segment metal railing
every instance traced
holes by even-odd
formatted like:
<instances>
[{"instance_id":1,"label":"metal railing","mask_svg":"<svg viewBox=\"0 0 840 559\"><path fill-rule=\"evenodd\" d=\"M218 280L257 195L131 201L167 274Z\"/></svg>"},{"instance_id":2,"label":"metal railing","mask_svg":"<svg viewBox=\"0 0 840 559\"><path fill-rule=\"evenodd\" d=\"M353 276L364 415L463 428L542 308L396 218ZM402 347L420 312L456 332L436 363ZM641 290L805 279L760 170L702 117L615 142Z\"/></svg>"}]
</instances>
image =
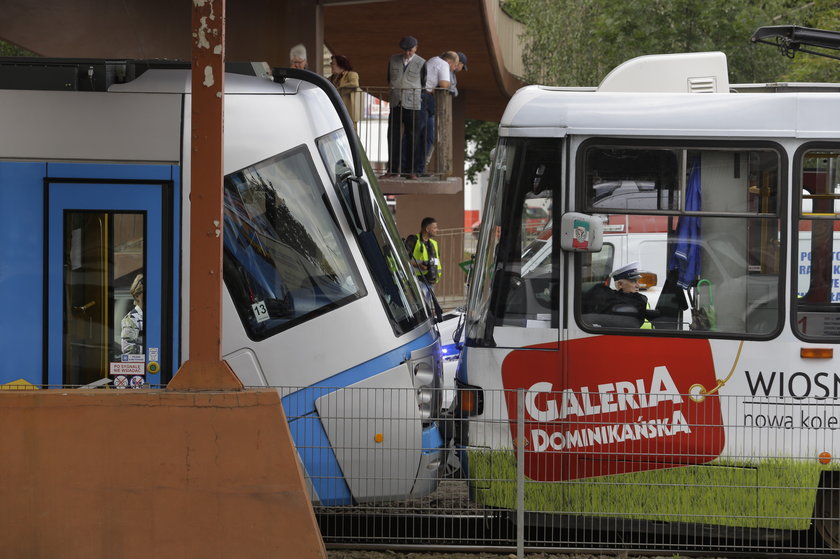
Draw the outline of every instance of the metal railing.
<instances>
[{"instance_id":1,"label":"metal railing","mask_svg":"<svg viewBox=\"0 0 840 559\"><path fill-rule=\"evenodd\" d=\"M406 111L405 123L391 116L392 111L388 100L392 93L392 88L372 86L361 89L350 97L348 109L354 119L361 143L377 174L384 175L392 174L394 179L407 178L412 175L425 180L443 180L453 175L452 134L452 95L446 90L434 90L434 134L426 132L426 116L422 110ZM413 145L414 136L405 133L417 129L417 137L423 145L417 148ZM396 127L392 129L389 137L389 126Z\"/></svg>"},{"instance_id":2,"label":"metal railing","mask_svg":"<svg viewBox=\"0 0 840 559\"><path fill-rule=\"evenodd\" d=\"M483 390L483 415L470 418L442 418L442 433L460 432L458 453L449 453L431 477L421 481L430 493L418 492L412 473L397 469L393 453L430 452L439 447L411 447L409 433L418 428L415 418L390 416L375 412L389 407L364 405L364 411L340 412L362 402L394 401L393 410L404 410L415 400L414 390L334 389L330 422L342 422L345 429L361 429L347 448L331 448L316 436L302 436L310 452L322 451L372 461L354 469L363 479L342 481L342 471L306 471L309 481L324 475L332 483L385 487L378 494L394 494L394 487L412 487L416 495L399 498L374 498L348 506L315 505L325 543L377 548L463 547L515 551L522 558L525 550L632 549L647 551L745 553L827 552L825 545L840 542L840 467L831 453L840 442L832 412L835 402L776 397L681 394L658 392L529 392L525 390ZM392 451L373 448L374 432L405 433L405 440L391 441ZM446 403L451 402L454 379L445 377ZM305 419L315 426L314 417L288 415L292 426Z\"/></svg>"}]
</instances>

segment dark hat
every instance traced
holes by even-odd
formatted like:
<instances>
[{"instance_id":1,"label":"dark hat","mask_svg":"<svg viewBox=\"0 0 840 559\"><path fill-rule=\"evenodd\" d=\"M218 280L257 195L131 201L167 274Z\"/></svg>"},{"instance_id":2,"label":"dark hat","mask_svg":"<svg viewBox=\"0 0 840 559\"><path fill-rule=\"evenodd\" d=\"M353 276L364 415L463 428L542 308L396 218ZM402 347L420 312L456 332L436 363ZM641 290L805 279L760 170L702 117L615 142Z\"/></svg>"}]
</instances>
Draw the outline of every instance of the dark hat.
<instances>
[{"instance_id":1,"label":"dark hat","mask_svg":"<svg viewBox=\"0 0 840 559\"><path fill-rule=\"evenodd\" d=\"M467 57L464 53L459 51L458 53L459 61L463 64L463 68L464 70L468 70L467 65Z\"/></svg>"},{"instance_id":2,"label":"dark hat","mask_svg":"<svg viewBox=\"0 0 840 559\"><path fill-rule=\"evenodd\" d=\"M417 39L412 36L406 36L401 39L399 43L399 47L403 50L409 50L417 46Z\"/></svg>"},{"instance_id":3,"label":"dark hat","mask_svg":"<svg viewBox=\"0 0 840 559\"><path fill-rule=\"evenodd\" d=\"M612 276L614 280L631 279L638 279L640 276L638 269L639 264L636 260L636 262L632 262L613 271Z\"/></svg>"}]
</instances>

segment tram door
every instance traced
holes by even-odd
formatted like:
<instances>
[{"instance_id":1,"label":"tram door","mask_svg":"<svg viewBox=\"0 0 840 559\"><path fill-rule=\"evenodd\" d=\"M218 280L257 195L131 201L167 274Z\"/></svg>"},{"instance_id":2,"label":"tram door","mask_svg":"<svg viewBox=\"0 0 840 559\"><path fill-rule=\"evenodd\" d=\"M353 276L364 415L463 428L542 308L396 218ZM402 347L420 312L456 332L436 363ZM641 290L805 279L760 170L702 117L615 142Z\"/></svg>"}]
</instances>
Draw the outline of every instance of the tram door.
<instances>
[{"instance_id":1,"label":"tram door","mask_svg":"<svg viewBox=\"0 0 840 559\"><path fill-rule=\"evenodd\" d=\"M168 183L121 183L48 180L48 209L47 380L48 385L86 385L109 379L116 388L137 388L161 383L161 369L172 365L172 313L161 311L171 307L171 275L171 247L167 224L170 213L171 187ZM164 370L163 380L170 378L173 371Z\"/></svg>"}]
</instances>

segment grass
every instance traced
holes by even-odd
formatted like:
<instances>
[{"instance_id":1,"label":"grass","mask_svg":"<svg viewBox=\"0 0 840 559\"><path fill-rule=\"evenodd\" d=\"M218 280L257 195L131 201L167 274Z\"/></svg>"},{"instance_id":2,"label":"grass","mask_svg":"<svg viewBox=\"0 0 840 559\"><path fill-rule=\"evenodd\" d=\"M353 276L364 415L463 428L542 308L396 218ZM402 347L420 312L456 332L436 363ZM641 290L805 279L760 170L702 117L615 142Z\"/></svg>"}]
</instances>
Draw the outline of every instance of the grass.
<instances>
[{"instance_id":1,"label":"grass","mask_svg":"<svg viewBox=\"0 0 840 559\"><path fill-rule=\"evenodd\" d=\"M815 462L790 459L772 458L754 464L722 458L706 465L680 467L557 482L539 482L525 480L525 504L528 511L617 517L650 520L687 522L733 526L801 530L809 526L820 473L826 467ZM470 451L469 463L472 493L476 501L488 506L516 508L516 461L513 451Z\"/></svg>"}]
</instances>

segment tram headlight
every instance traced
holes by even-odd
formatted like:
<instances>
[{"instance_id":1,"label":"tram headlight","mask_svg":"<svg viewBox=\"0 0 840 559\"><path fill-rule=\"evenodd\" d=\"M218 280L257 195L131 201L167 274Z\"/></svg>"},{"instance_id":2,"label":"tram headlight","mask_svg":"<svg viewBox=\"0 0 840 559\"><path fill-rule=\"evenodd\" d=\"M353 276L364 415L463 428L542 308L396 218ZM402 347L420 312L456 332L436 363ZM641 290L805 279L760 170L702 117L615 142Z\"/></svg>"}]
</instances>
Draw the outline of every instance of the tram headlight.
<instances>
[{"instance_id":1,"label":"tram headlight","mask_svg":"<svg viewBox=\"0 0 840 559\"><path fill-rule=\"evenodd\" d=\"M435 418L438 414L438 408L440 404L439 383L440 375L437 374L435 367L439 364L439 360L436 360L434 354L423 358L417 359L414 363L412 368L414 385L416 394L416 398L419 414L422 421L428 422Z\"/></svg>"},{"instance_id":2,"label":"tram headlight","mask_svg":"<svg viewBox=\"0 0 840 559\"><path fill-rule=\"evenodd\" d=\"M415 387L434 386L435 376L434 369L430 363L424 361L416 364L414 368Z\"/></svg>"}]
</instances>

